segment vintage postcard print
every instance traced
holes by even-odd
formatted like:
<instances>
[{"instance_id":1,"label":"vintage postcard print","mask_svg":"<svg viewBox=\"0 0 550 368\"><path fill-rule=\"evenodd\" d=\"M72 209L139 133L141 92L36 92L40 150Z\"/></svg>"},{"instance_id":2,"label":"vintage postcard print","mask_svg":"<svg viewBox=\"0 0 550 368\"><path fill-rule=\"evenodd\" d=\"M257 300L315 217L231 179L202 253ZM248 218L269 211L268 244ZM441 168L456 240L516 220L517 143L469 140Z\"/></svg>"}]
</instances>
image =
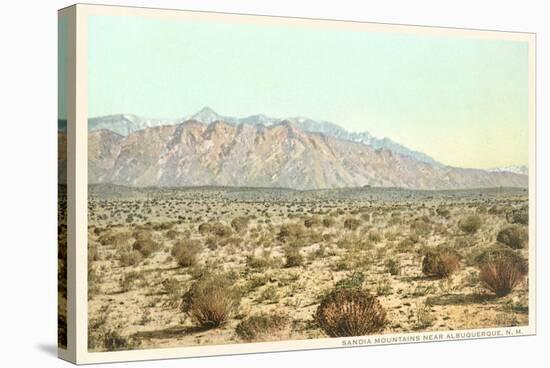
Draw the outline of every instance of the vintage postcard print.
<instances>
[{"instance_id":1,"label":"vintage postcard print","mask_svg":"<svg viewBox=\"0 0 550 368\"><path fill-rule=\"evenodd\" d=\"M535 197L534 34L121 7L78 5L59 11L59 356L77 363L167 358L535 334Z\"/></svg>"}]
</instances>

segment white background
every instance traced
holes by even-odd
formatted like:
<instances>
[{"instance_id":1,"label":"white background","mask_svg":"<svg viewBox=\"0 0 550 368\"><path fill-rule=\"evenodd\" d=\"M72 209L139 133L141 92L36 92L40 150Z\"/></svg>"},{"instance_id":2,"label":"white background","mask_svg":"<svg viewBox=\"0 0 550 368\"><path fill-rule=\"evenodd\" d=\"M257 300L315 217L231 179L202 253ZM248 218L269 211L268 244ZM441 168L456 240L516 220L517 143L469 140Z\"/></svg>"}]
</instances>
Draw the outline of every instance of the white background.
<instances>
[{"instance_id":1,"label":"white background","mask_svg":"<svg viewBox=\"0 0 550 368\"><path fill-rule=\"evenodd\" d=\"M72 4L62 0L22 1L2 1L0 29L0 273L0 365L6 367L20 366L37 367L69 366L56 358L56 198L57 60L57 9ZM414 0L373 2L340 0L330 1L271 0L265 1L225 0L167 1L87 1L90 3L103 3L258 14L356 20L379 22L537 32L537 49L538 209L537 229L538 237L538 336L501 339L404 345L268 354L132 363L136 367L212 367L263 367L310 366L321 367L398 365L412 367L514 366L544 365L549 352L548 267L539 267L548 263L548 186L549 127L544 124L550 97L547 92L548 76L544 67L550 48L549 12L545 7L546 1L472 1ZM118 363L119 368L130 363Z\"/></svg>"}]
</instances>

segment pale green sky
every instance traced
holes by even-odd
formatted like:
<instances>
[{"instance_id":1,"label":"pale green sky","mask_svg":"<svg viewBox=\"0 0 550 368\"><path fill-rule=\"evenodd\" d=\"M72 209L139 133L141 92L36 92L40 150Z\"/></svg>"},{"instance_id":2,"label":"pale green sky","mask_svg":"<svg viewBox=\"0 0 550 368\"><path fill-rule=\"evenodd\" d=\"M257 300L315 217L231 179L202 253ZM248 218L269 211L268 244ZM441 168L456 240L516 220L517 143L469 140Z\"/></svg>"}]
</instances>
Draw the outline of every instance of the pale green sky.
<instances>
[{"instance_id":1,"label":"pale green sky","mask_svg":"<svg viewBox=\"0 0 550 368\"><path fill-rule=\"evenodd\" d=\"M175 118L193 113L208 105L222 115L243 116L260 113L275 117L302 116L334 122L351 131L367 131L378 137L386 136L411 148L425 152L443 163L456 166L484 168L528 164L528 46L526 42L501 41L399 34L219 23L102 16L89 18L89 110L89 117L118 113L131 113L148 117Z\"/></svg>"}]
</instances>

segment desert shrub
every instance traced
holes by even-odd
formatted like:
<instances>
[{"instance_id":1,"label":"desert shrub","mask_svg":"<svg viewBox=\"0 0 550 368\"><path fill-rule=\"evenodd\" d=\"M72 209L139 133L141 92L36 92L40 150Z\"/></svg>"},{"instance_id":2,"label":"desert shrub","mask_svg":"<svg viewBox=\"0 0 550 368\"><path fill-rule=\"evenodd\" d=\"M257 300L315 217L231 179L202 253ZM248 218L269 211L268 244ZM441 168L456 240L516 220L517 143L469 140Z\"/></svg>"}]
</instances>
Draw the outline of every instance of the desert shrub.
<instances>
[{"instance_id":1,"label":"desert shrub","mask_svg":"<svg viewBox=\"0 0 550 368\"><path fill-rule=\"evenodd\" d=\"M172 307L179 305L179 300L181 297L182 287L181 282L174 278L171 278L163 280L162 285L163 290L166 294L168 298L166 304Z\"/></svg>"},{"instance_id":2,"label":"desert shrub","mask_svg":"<svg viewBox=\"0 0 550 368\"><path fill-rule=\"evenodd\" d=\"M445 278L450 276L459 268L460 262L460 258L457 252L454 251L447 248L439 248L437 249L427 251L423 258L422 267L422 272L426 275L441 278Z\"/></svg>"},{"instance_id":3,"label":"desert shrub","mask_svg":"<svg viewBox=\"0 0 550 368\"><path fill-rule=\"evenodd\" d=\"M121 249L121 250L117 252L117 258L119 261L121 266L125 267L132 266L133 266L140 263L143 259L142 253L138 251L133 249Z\"/></svg>"},{"instance_id":4,"label":"desert shrub","mask_svg":"<svg viewBox=\"0 0 550 368\"><path fill-rule=\"evenodd\" d=\"M249 220L249 218L240 216L235 218L231 221L231 226L235 231L240 233L246 230L248 226Z\"/></svg>"},{"instance_id":5,"label":"desert shrub","mask_svg":"<svg viewBox=\"0 0 550 368\"><path fill-rule=\"evenodd\" d=\"M225 324L236 312L240 303L240 296L237 290L234 286L234 281L232 275L221 273L203 273L191 286L189 290L184 295L182 301L182 310L191 320L195 324L203 328L214 328Z\"/></svg>"},{"instance_id":6,"label":"desert shrub","mask_svg":"<svg viewBox=\"0 0 550 368\"><path fill-rule=\"evenodd\" d=\"M261 303L266 302L270 304L278 303L280 299L280 296L278 292L278 288L274 285L269 285L263 289L256 300L257 302Z\"/></svg>"},{"instance_id":7,"label":"desert shrub","mask_svg":"<svg viewBox=\"0 0 550 368\"><path fill-rule=\"evenodd\" d=\"M361 289L365 280L365 275L361 272L353 272L346 277L336 283L335 288L338 289Z\"/></svg>"},{"instance_id":8,"label":"desert shrub","mask_svg":"<svg viewBox=\"0 0 550 368\"><path fill-rule=\"evenodd\" d=\"M454 246L456 249L460 249L470 247L475 243L471 241L468 236L459 236L455 238L454 242Z\"/></svg>"},{"instance_id":9,"label":"desert shrub","mask_svg":"<svg viewBox=\"0 0 550 368\"><path fill-rule=\"evenodd\" d=\"M394 275L399 275L401 271L401 266L398 260L396 259L388 259L385 264L388 273L389 272L391 275L396 276Z\"/></svg>"},{"instance_id":10,"label":"desert shrub","mask_svg":"<svg viewBox=\"0 0 550 368\"><path fill-rule=\"evenodd\" d=\"M274 313L270 314L262 313L261 314L249 317L241 321L236 327L235 333L243 340L248 341L257 341L274 340L274 336L280 333L288 327L289 323L289 316L279 313Z\"/></svg>"},{"instance_id":11,"label":"desert shrub","mask_svg":"<svg viewBox=\"0 0 550 368\"><path fill-rule=\"evenodd\" d=\"M307 228L315 227L321 225L321 221L318 217L314 216L313 216L305 219L304 220L304 226Z\"/></svg>"},{"instance_id":12,"label":"desert shrub","mask_svg":"<svg viewBox=\"0 0 550 368\"><path fill-rule=\"evenodd\" d=\"M154 230L160 231L164 231L172 229L175 225L175 223L173 222L164 222L160 223L156 223L152 226Z\"/></svg>"},{"instance_id":13,"label":"desert shrub","mask_svg":"<svg viewBox=\"0 0 550 368\"><path fill-rule=\"evenodd\" d=\"M332 217L324 217L322 221L323 226L328 228L334 226L336 222Z\"/></svg>"},{"instance_id":14,"label":"desert shrub","mask_svg":"<svg viewBox=\"0 0 550 368\"><path fill-rule=\"evenodd\" d=\"M171 240L173 240L177 238L178 236L178 232L174 230L168 230L166 233L166 237Z\"/></svg>"},{"instance_id":15,"label":"desert shrub","mask_svg":"<svg viewBox=\"0 0 550 368\"><path fill-rule=\"evenodd\" d=\"M304 259L300 252L298 248L294 247L287 247L284 249L284 253L286 260L285 267L297 267L302 265Z\"/></svg>"},{"instance_id":16,"label":"desert shrub","mask_svg":"<svg viewBox=\"0 0 550 368\"><path fill-rule=\"evenodd\" d=\"M212 234L222 238L230 236L232 233L232 231L230 227L220 222L215 222L217 223L212 224L210 231Z\"/></svg>"},{"instance_id":17,"label":"desert shrub","mask_svg":"<svg viewBox=\"0 0 550 368\"><path fill-rule=\"evenodd\" d=\"M382 239L382 235L380 232L373 230L368 233L368 237L369 241L376 243L380 242Z\"/></svg>"},{"instance_id":18,"label":"desert shrub","mask_svg":"<svg viewBox=\"0 0 550 368\"><path fill-rule=\"evenodd\" d=\"M471 215L461 219L458 223L460 230L468 234L473 234L477 232L480 228L482 224L482 221L480 216L476 215Z\"/></svg>"},{"instance_id":19,"label":"desert shrub","mask_svg":"<svg viewBox=\"0 0 550 368\"><path fill-rule=\"evenodd\" d=\"M271 254L267 253L260 256L250 255L246 256L246 266L251 269L261 271L271 267L276 267L280 266L282 262L281 262L280 258L276 258L271 256Z\"/></svg>"},{"instance_id":20,"label":"desert shrub","mask_svg":"<svg viewBox=\"0 0 550 368\"><path fill-rule=\"evenodd\" d=\"M479 277L483 286L494 293L498 297L502 297L507 295L524 279L528 272L528 266L526 261L516 252L508 248L495 246L487 250L477 257L479 272Z\"/></svg>"},{"instance_id":21,"label":"desert shrub","mask_svg":"<svg viewBox=\"0 0 550 368\"><path fill-rule=\"evenodd\" d=\"M320 327L328 336L335 337L358 336L371 334L383 331L386 323L386 313L376 297L364 290L358 289L336 288L324 297L316 311L315 318Z\"/></svg>"},{"instance_id":22,"label":"desert shrub","mask_svg":"<svg viewBox=\"0 0 550 368\"><path fill-rule=\"evenodd\" d=\"M277 238L282 241L287 241L292 238L300 238L304 236L305 235L305 231L304 227L300 224L297 224L292 223L288 224L283 224L280 228Z\"/></svg>"},{"instance_id":23,"label":"desert shrub","mask_svg":"<svg viewBox=\"0 0 550 368\"><path fill-rule=\"evenodd\" d=\"M361 222L359 219L353 217L349 217L344 220L344 224L343 225L345 229L350 230L355 230L360 226Z\"/></svg>"},{"instance_id":24,"label":"desert shrub","mask_svg":"<svg viewBox=\"0 0 550 368\"><path fill-rule=\"evenodd\" d=\"M204 243L207 248L211 250L216 250L220 244L218 244L218 239L212 236L210 236L206 238Z\"/></svg>"},{"instance_id":25,"label":"desert shrub","mask_svg":"<svg viewBox=\"0 0 550 368\"><path fill-rule=\"evenodd\" d=\"M413 248L419 241L420 240L417 234L413 232L411 232L407 237L399 241L397 245L397 250L400 252L407 252L412 250Z\"/></svg>"},{"instance_id":26,"label":"desert shrub","mask_svg":"<svg viewBox=\"0 0 550 368\"><path fill-rule=\"evenodd\" d=\"M436 213L440 216L446 219L448 219L450 216L450 210L444 207L439 207L438 209L437 207Z\"/></svg>"},{"instance_id":27,"label":"desert shrub","mask_svg":"<svg viewBox=\"0 0 550 368\"><path fill-rule=\"evenodd\" d=\"M415 321L414 330L422 330L427 328L433 325L437 318L433 315L432 311L432 307L429 303L425 301L426 302L417 302L415 309Z\"/></svg>"},{"instance_id":28,"label":"desert shrub","mask_svg":"<svg viewBox=\"0 0 550 368\"><path fill-rule=\"evenodd\" d=\"M502 206L498 205L494 205L488 209L488 213L494 215L500 215L504 212L504 208Z\"/></svg>"},{"instance_id":29,"label":"desert shrub","mask_svg":"<svg viewBox=\"0 0 550 368\"><path fill-rule=\"evenodd\" d=\"M136 271L131 271L127 273L126 273L120 278L119 283L120 288L122 292L127 292L133 289L134 287L138 282L143 280L143 275L140 273Z\"/></svg>"},{"instance_id":30,"label":"desert shrub","mask_svg":"<svg viewBox=\"0 0 550 368\"><path fill-rule=\"evenodd\" d=\"M150 240L152 237L152 233L148 230L144 229L140 229L138 228L133 232L132 236L138 241Z\"/></svg>"},{"instance_id":31,"label":"desert shrub","mask_svg":"<svg viewBox=\"0 0 550 368\"><path fill-rule=\"evenodd\" d=\"M102 235L98 240L103 246L114 246L116 247L121 246L127 244L132 237L131 233L127 232L122 232L114 233L110 231L107 233Z\"/></svg>"},{"instance_id":32,"label":"desert shrub","mask_svg":"<svg viewBox=\"0 0 550 368\"><path fill-rule=\"evenodd\" d=\"M133 346L129 339L125 338L116 331L111 330L106 332L104 336L104 343L103 341L104 346L107 351L130 350Z\"/></svg>"},{"instance_id":33,"label":"desert shrub","mask_svg":"<svg viewBox=\"0 0 550 368\"><path fill-rule=\"evenodd\" d=\"M172 249L171 254L177 262L181 267L188 267L196 264L198 256L201 250L201 246L199 241L191 239L184 239L184 240L177 241Z\"/></svg>"},{"instance_id":34,"label":"desert shrub","mask_svg":"<svg viewBox=\"0 0 550 368\"><path fill-rule=\"evenodd\" d=\"M384 296L389 295L391 294L393 290L390 280L386 278L383 279L377 282L376 288L376 292L378 296Z\"/></svg>"},{"instance_id":35,"label":"desert shrub","mask_svg":"<svg viewBox=\"0 0 550 368\"><path fill-rule=\"evenodd\" d=\"M198 230L201 235L205 235L211 233L211 231L212 227L210 223L206 223L206 222L199 225Z\"/></svg>"},{"instance_id":36,"label":"desert shrub","mask_svg":"<svg viewBox=\"0 0 550 368\"><path fill-rule=\"evenodd\" d=\"M144 256L142 257L147 257L153 253L159 250L160 250L160 246L158 243L151 239L140 239L135 241L133 245L133 249L138 251Z\"/></svg>"},{"instance_id":37,"label":"desert shrub","mask_svg":"<svg viewBox=\"0 0 550 368\"><path fill-rule=\"evenodd\" d=\"M497 237L497 241L506 245L514 249L520 249L524 247L528 240L528 234L527 230L524 226L520 225L512 225L504 228L498 232Z\"/></svg>"},{"instance_id":38,"label":"desert shrub","mask_svg":"<svg viewBox=\"0 0 550 368\"><path fill-rule=\"evenodd\" d=\"M98 248L96 243L91 241L89 242L88 243L88 262L95 261L99 260Z\"/></svg>"},{"instance_id":39,"label":"desert shrub","mask_svg":"<svg viewBox=\"0 0 550 368\"><path fill-rule=\"evenodd\" d=\"M361 219L366 222L370 222L371 220L371 214L367 212L363 212L360 216Z\"/></svg>"},{"instance_id":40,"label":"desert shrub","mask_svg":"<svg viewBox=\"0 0 550 368\"><path fill-rule=\"evenodd\" d=\"M360 249L365 249L369 248L372 244L366 238L361 236L356 233L345 233L341 238L336 241L337 247L347 249L353 248Z\"/></svg>"},{"instance_id":41,"label":"desert shrub","mask_svg":"<svg viewBox=\"0 0 550 368\"><path fill-rule=\"evenodd\" d=\"M122 336L118 331L106 328L104 325L96 329L89 329L88 334L88 348L92 350L111 351L132 350L139 346L140 342L133 338Z\"/></svg>"},{"instance_id":42,"label":"desert shrub","mask_svg":"<svg viewBox=\"0 0 550 368\"><path fill-rule=\"evenodd\" d=\"M416 220L412 222L410 226L411 228L417 236L421 235L422 236L428 235L431 231L431 224L425 221L421 220Z\"/></svg>"},{"instance_id":43,"label":"desert shrub","mask_svg":"<svg viewBox=\"0 0 550 368\"><path fill-rule=\"evenodd\" d=\"M514 211L510 214L506 216L509 222L515 224L528 225L529 218L528 209L527 207Z\"/></svg>"}]
</instances>

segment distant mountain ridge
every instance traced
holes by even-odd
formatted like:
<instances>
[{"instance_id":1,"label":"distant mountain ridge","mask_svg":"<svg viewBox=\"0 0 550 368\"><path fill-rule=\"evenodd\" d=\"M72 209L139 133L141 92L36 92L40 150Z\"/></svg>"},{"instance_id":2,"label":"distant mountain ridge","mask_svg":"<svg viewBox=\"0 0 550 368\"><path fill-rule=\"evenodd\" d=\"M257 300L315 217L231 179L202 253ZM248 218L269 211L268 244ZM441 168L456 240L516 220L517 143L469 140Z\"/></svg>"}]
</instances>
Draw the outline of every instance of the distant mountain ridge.
<instances>
[{"instance_id":1,"label":"distant mountain ridge","mask_svg":"<svg viewBox=\"0 0 550 368\"><path fill-rule=\"evenodd\" d=\"M496 168L489 169L488 171L493 172L507 172L514 173L520 175L528 175L528 167L524 165L519 165L521 166L512 166Z\"/></svg>"},{"instance_id":2,"label":"distant mountain ridge","mask_svg":"<svg viewBox=\"0 0 550 368\"><path fill-rule=\"evenodd\" d=\"M400 154L406 155L415 159L435 165L441 164L425 153L410 149L388 138L377 138L366 132L349 132L338 125L327 121L319 121L303 117L274 118L261 114L252 115L244 118L239 118L221 115L209 107L205 107L196 113L179 119L151 119L129 114L112 115L88 119L88 131L107 129L124 136L142 129L157 126L178 124L188 120L198 121L207 124L219 121L237 125L242 124L271 126L286 121L291 122L304 131L322 133L331 137L366 144L376 149L387 149Z\"/></svg>"},{"instance_id":3,"label":"distant mountain ridge","mask_svg":"<svg viewBox=\"0 0 550 368\"><path fill-rule=\"evenodd\" d=\"M527 187L527 176L508 172L490 172L485 170L456 168L438 164L431 164L385 148L375 148L367 144L338 138L322 133L307 131L294 121L286 120L277 123L263 124L225 122L205 114L199 118L213 120L208 124L197 120L186 120L178 124L162 125L139 129L126 135L105 129L90 131L88 139L88 175L90 184L104 183L133 186L162 186L166 187L210 185L248 187L279 187L303 190L370 186L383 187L398 187L412 189L458 189L500 187Z\"/></svg>"}]
</instances>

